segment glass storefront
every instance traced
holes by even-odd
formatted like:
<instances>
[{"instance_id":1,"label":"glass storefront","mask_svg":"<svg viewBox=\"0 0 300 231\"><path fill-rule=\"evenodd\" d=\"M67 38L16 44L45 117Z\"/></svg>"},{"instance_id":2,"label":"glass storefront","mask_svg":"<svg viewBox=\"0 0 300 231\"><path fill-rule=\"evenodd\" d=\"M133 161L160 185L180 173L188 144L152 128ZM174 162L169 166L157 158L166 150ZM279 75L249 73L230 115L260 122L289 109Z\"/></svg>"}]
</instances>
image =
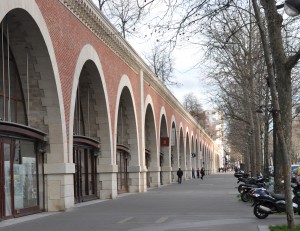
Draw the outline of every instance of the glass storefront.
<instances>
[{"instance_id":1,"label":"glass storefront","mask_svg":"<svg viewBox=\"0 0 300 231\"><path fill-rule=\"evenodd\" d=\"M27 140L15 138L4 137L0 137L0 179L2 183L0 187L1 192L0 197L0 219L6 219L38 212L44 209L40 202L43 201L43 191L40 190L44 187L39 187L39 182L43 184L43 172L39 173L38 169L42 170L42 164L36 149L37 145L37 142L33 140Z\"/></svg>"},{"instance_id":2,"label":"glass storefront","mask_svg":"<svg viewBox=\"0 0 300 231\"><path fill-rule=\"evenodd\" d=\"M38 187L36 162L36 157L34 149L34 144L28 141L16 140L14 146L19 148L15 149L14 164L14 187L15 191L14 200L15 209L18 210L26 208L33 207L38 205Z\"/></svg>"},{"instance_id":3,"label":"glass storefront","mask_svg":"<svg viewBox=\"0 0 300 231\"><path fill-rule=\"evenodd\" d=\"M0 82L0 220L16 217L38 212L44 209L44 189L43 166L43 158L42 154L39 150L40 145L44 143L45 133L34 128L28 126L28 121L23 89L18 67L15 60L14 55L10 46L8 32L8 23L3 23L0 25L2 33L0 37L1 46L0 47L0 71L2 75Z\"/></svg>"}]
</instances>

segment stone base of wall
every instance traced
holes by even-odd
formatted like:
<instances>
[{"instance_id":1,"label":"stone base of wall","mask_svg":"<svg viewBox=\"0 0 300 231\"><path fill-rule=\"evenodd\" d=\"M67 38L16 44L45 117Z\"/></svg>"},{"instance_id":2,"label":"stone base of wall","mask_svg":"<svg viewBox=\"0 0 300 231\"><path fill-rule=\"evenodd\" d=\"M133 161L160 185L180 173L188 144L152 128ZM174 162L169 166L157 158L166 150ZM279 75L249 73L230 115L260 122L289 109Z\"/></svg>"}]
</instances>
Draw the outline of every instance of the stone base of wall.
<instances>
[{"instance_id":1,"label":"stone base of wall","mask_svg":"<svg viewBox=\"0 0 300 231\"><path fill-rule=\"evenodd\" d=\"M98 186L98 190L97 190L99 195L98 195L100 199L115 199L117 196L118 195L117 190L117 173L100 173L98 179L99 179Z\"/></svg>"},{"instance_id":2,"label":"stone base of wall","mask_svg":"<svg viewBox=\"0 0 300 231\"><path fill-rule=\"evenodd\" d=\"M46 186L46 211L64 211L70 208L74 207L74 191L73 178L73 174L54 174L52 175L47 175L45 176Z\"/></svg>"}]
</instances>

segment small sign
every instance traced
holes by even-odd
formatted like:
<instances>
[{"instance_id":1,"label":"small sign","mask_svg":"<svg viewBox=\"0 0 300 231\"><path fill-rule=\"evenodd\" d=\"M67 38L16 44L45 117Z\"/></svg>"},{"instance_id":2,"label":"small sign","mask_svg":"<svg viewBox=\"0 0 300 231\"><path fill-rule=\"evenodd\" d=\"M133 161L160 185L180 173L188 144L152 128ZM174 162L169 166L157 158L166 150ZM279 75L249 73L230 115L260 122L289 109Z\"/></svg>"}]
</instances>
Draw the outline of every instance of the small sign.
<instances>
[{"instance_id":1,"label":"small sign","mask_svg":"<svg viewBox=\"0 0 300 231\"><path fill-rule=\"evenodd\" d=\"M160 146L169 146L169 137L161 137L160 140Z\"/></svg>"}]
</instances>

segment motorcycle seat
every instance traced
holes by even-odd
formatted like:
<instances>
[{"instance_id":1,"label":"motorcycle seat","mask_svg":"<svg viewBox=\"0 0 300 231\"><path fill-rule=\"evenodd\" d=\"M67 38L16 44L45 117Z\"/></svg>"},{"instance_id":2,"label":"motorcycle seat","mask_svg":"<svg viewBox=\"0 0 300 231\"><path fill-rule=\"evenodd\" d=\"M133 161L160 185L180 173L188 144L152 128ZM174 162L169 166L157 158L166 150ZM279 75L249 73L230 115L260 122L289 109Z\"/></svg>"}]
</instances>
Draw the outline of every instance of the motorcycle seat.
<instances>
[{"instance_id":1,"label":"motorcycle seat","mask_svg":"<svg viewBox=\"0 0 300 231\"><path fill-rule=\"evenodd\" d=\"M277 200L284 200L285 199L285 195L283 194L277 194L273 192L268 191L272 197L273 197Z\"/></svg>"}]
</instances>

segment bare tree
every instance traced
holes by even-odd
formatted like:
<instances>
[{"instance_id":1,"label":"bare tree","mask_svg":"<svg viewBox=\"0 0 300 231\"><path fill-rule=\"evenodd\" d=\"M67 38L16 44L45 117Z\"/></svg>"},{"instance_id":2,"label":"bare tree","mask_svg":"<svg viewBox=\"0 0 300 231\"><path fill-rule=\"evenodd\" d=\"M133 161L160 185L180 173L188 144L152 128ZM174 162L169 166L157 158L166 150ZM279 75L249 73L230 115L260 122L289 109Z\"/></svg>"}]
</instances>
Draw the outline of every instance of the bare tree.
<instances>
[{"instance_id":1,"label":"bare tree","mask_svg":"<svg viewBox=\"0 0 300 231\"><path fill-rule=\"evenodd\" d=\"M98 2L99 10L102 11L104 7L104 4L109 1L111 0L98 0Z\"/></svg>"},{"instance_id":2,"label":"bare tree","mask_svg":"<svg viewBox=\"0 0 300 231\"><path fill-rule=\"evenodd\" d=\"M146 1L138 0L134 1L130 0L99 0L99 8L109 19L112 23L120 32L125 39L128 35L132 35L138 32L137 28L139 24L142 20L146 14L148 9L155 0Z\"/></svg>"},{"instance_id":3,"label":"bare tree","mask_svg":"<svg viewBox=\"0 0 300 231\"><path fill-rule=\"evenodd\" d=\"M184 96L182 104L185 109L194 117L204 130L212 136L216 134L215 128L210 124L208 119L202 106L200 102L194 93L189 93L185 95Z\"/></svg>"},{"instance_id":4,"label":"bare tree","mask_svg":"<svg viewBox=\"0 0 300 231\"><path fill-rule=\"evenodd\" d=\"M151 68L157 77L167 86L174 85L179 86L179 84L178 83L173 81L173 72L174 68L173 67L174 63L170 49L167 48L169 47L164 46L161 44L156 43L149 54L146 54L145 56L149 63Z\"/></svg>"},{"instance_id":5,"label":"bare tree","mask_svg":"<svg viewBox=\"0 0 300 231\"><path fill-rule=\"evenodd\" d=\"M300 57L300 46L291 52L285 50L282 34L282 25L283 19L281 15L277 12L276 1L270 1L262 0L260 2L264 9L265 17L261 15L258 4L256 0L252 0L258 25L259 25L264 52L265 60L268 72L268 78L272 99L272 105L273 117L276 127L276 132L280 146L280 151L277 156L282 160L281 164L283 171L285 188L284 186L286 201L286 210L288 227L292 229L295 228L294 216L292 204L291 191L291 181L290 164L289 149L291 142L292 107L291 106L292 102L291 71L294 68ZM280 88L275 87L280 83ZM266 24L263 23L265 18ZM276 77L274 71L275 69Z\"/></svg>"},{"instance_id":6,"label":"bare tree","mask_svg":"<svg viewBox=\"0 0 300 231\"><path fill-rule=\"evenodd\" d=\"M215 95L214 102L225 112L226 116L232 119L245 124L245 135L248 141L248 145L249 151L243 153L250 156L250 166L246 166L248 170L255 174L262 172L262 167L263 160L262 156L260 130L260 124L258 116L255 112L256 107L260 104L261 94L263 93L261 85L265 72L261 54L255 52L261 48L259 34L257 28L253 22L249 6L243 10L237 7L233 7L225 11L220 12L212 21L213 23L202 32L206 35L207 59L213 60L214 65L210 66L211 70L210 76L213 80L213 84L219 86L219 93ZM249 138L248 133L252 135Z\"/></svg>"}]
</instances>

